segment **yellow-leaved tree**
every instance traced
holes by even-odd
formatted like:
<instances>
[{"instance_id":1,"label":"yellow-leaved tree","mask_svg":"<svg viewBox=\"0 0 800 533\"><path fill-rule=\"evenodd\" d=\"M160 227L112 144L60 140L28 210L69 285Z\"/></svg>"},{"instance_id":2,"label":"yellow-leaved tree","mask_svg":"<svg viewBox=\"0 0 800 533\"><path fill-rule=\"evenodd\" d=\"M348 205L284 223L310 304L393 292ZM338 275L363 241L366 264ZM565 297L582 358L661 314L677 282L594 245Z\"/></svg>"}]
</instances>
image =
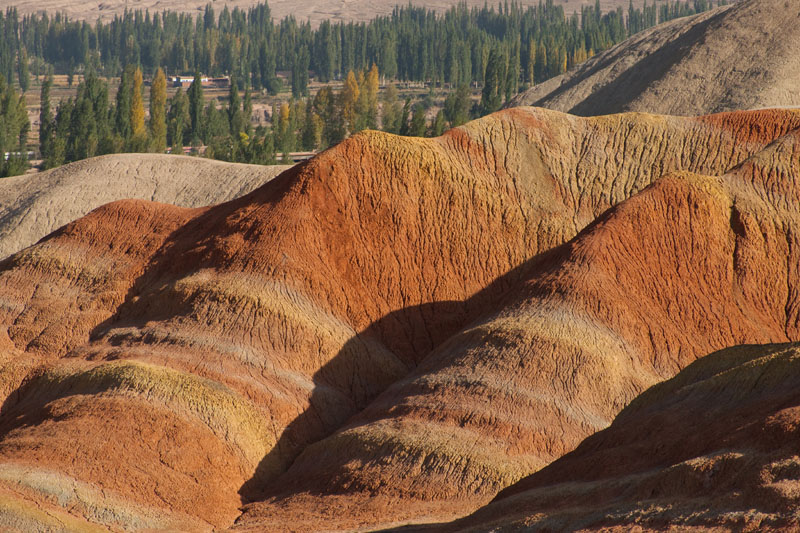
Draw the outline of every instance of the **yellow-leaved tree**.
<instances>
[{"instance_id":1,"label":"yellow-leaved tree","mask_svg":"<svg viewBox=\"0 0 800 533\"><path fill-rule=\"evenodd\" d=\"M131 136L131 150L137 152L146 150L147 140L144 117L145 118L142 88L143 84L143 79L141 69L136 68L134 75L133 87L130 112Z\"/></svg>"},{"instance_id":2,"label":"yellow-leaved tree","mask_svg":"<svg viewBox=\"0 0 800 533\"><path fill-rule=\"evenodd\" d=\"M357 107L360 94L360 90L358 80L352 70L348 72L345 84L342 90L341 96L342 106L342 112L349 132L353 132L358 131L358 118Z\"/></svg>"}]
</instances>

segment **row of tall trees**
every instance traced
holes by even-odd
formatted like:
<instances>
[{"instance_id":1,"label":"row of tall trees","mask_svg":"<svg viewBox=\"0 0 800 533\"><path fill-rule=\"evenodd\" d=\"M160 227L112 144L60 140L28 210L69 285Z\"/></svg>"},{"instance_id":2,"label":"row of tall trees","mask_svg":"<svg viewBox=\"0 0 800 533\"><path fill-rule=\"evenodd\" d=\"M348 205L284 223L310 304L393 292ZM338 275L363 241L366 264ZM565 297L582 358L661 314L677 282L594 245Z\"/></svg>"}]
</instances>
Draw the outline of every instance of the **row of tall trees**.
<instances>
[{"instance_id":1,"label":"row of tall trees","mask_svg":"<svg viewBox=\"0 0 800 533\"><path fill-rule=\"evenodd\" d=\"M322 88L315 96L274 106L272 114L272 143L277 157L298 150L311 151L324 149L339 142L348 136L365 129L381 129L390 133L408 136L439 136L447 129L464 124L481 110L472 104L470 87L463 85L449 93L445 100L443 108L436 113L430 112L432 102L429 96L415 103L409 98L401 99L397 88L391 84L379 95L379 71L374 64L369 71L348 72L342 90L336 91L329 86Z\"/></svg>"},{"instance_id":2,"label":"row of tall trees","mask_svg":"<svg viewBox=\"0 0 800 533\"><path fill-rule=\"evenodd\" d=\"M377 66L373 65L369 71L349 72L341 90L335 91L329 86L323 87L314 97L274 103L271 114L271 127L253 127L251 121L253 110L250 90L245 88L243 100L234 78L226 106L220 110L213 99L202 108L196 102L202 102L202 93L192 90L200 84L193 84L186 95L179 90L169 103L170 129L168 139L176 151L189 141L193 146L206 145L206 156L229 161L253 163L272 163L294 151L312 151L326 148L341 141L347 136L367 128L378 129L380 120L378 96L379 76ZM177 124L185 124L185 128L178 127Z\"/></svg>"},{"instance_id":3,"label":"row of tall trees","mask_svg":"<svg viewBox=\"0 0 800 533\"><path fill-rule=\"evenodd\" d=\"M78 87L76 97L61 101L53 113L50 93L52 86L52 75L48 76L42 84L41 95L39 142L44 168L51 168L69 162L109 153L129 152L164 151L167 143L166 104L166 78L162 69L158 69L150 87L150 120L146 124L145 116L142 70L130 64L124 69L114 104L109 103L109 85L90 68Z\"/></svg>"},{"instance_id":4,"label":"row of tall trees","mask_svg":"<svg viewBox=\"0 0 800 533\"><path fill-rule=\"evenodd\" d=\"M479 112L479 108L472 104L470 87L463 85L449 93L445 100L443 108L436 113L430 111L432 102L429 96L415 103L409 98L401 99L397 88L390 83L382 93L378 92L379 73L376 64L368 71L349 72L341 90L336 91L329 86L324 87L313 97L276 105L272 112L272 146L277 158L296 150L311 151L324 149L339 142L348 136L365 129L381 129L390 133L408 136L439 136L447 129L464 124Z\"/></svg>"},{"instance_id":5,"label":"row of tall trees","mask_svg":"<svg viewBox=\"0 0 800 533\"><path fill-rule=\"evenodd\" d=\"M419 102L413 105L410 98L401 101L396 88L392 84L379 96L379 72L375 64L367 71L349 72L340 91L326 85L313 96L273 105L270 126L254 127L251 91L246 88L242 99L239 83L233 78L226 104L220 108L216 99L205 100L199 74L186 92L180 89L167 100L165 75L162 70L158 70L150 88L149 121L145 116L141 70L133 66L126 66L114 102L109 101L108 84L90 70L78 86L76 98L62 101L53 113L50 98L53 77L48 76L42 85L40 123L40 147L46 168L106 153L154 151L163 152L169 146L174 153L183 153L184 146L205 147L205 156L228 161L267 164L286 158L293 151L314 151L326 148L361 130L382 128L391 133L412 136L439 136L448 128L463 124L479 111L471 105L471 91L465 84L449 94L441 111L428 118L429 103Z\"/></svg>"},{"instance_id":6,"label":"row of tall trees","mask_svg":"<svg viewBox=\"0 0 800 533\"><path fill-rule=\"evenodd\" d=\"M408 5L396 7L390 16L380 16L368 22L324 22L316 29L291 17L275 22L266 3L245 10L224 8L218 15L210 3L198 16L168 12L127 11L106 23L71 22L64 14L37 14L20 17L14 7L0 13L0 72L9 80L16 77L24 89L28 86L31 69L38 79L46 63L71 76L75 71L92 69L106 76L118 76L128 64L137 65L145 72L154 73L158 67L175 74L199 71L211 75L233 75L256 90L264 88L275 94L281 87L279 72L288 73L295 98L306 94L310 71L323 82L336 78L343 79L348 71L368 70L374 63L386 78L453 85L482 84L492 49L501 49L518 75L515 83L535 83L552 76L635 33L663 21L710 9L714 0L670 0L634 7L632 0L627 14L621 9L601 14L599 1L568 17L561 6L547 0L535 7L524 8L515 2L469 9L463 3L439 15L430 9Z\"/></svg>"},{"instance_id":7,"label":"row of tall trees","mask_svg":"<svg viewBox=\"0 0 800 533\"><path fill-rule=\"evenodd\" d=\"M7 83L5 77L0 73L0 177L5 177L20 174L28 167L26 151L28 133L30 128L30 124L27 115L24 96L18 93L11 84Z\"/></svg>"}]
</instances>

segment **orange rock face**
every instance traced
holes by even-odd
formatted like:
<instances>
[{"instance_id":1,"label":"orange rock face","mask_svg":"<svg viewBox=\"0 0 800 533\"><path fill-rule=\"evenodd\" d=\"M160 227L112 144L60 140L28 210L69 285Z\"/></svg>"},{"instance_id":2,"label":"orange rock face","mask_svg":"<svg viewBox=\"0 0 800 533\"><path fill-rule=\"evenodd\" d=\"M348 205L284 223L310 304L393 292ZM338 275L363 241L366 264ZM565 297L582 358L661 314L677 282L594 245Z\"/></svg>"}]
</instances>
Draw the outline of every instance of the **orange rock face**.
<instances>
[{"instance_id":1,"label":"orange rock face","mask_svg":"<svg viewBox=\"0 0 800 533\"><path fill-rule=\"evenodd\" d=\"M639 393L713 350L745 342L779 342L798 339L798 112L777 110L685 118L633 114L585 119L539 109L519 108L492 115L432 140L400 138L373 132L361 133L240 199L211 208L192 210L128 200L104 206L0 264L0 385L4 401L0 417L0 492L9 495L12 523L44 523L48 516L76 526L208 529L232 526L244 529L305 531L453 519L484 505L501 490L572 450L582 439L603 428Z\"/></svg>"}]
</instances>

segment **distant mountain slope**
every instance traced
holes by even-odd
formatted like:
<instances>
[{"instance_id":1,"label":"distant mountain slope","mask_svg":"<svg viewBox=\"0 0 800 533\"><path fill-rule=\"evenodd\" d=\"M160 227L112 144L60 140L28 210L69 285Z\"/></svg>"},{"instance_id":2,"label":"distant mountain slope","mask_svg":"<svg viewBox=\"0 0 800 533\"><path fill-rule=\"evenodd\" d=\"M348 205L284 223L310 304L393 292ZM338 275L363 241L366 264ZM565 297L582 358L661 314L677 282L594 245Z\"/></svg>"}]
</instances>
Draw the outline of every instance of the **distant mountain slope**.
<instances>
[{"instance_id":1,"label":"distant mountain slope","mask_svg":"<svg viewBox=\"0 0 800 533\"><path fill-rule=\"evenodd\" d=\"M0 259L34 243L57 228L86 214L93 209L111 201L129 198L142 199L190 207L195 207L223 202L250 192L289 167L285 166L266 167L262 166L230 164L194 157L148 154L118 154L98 157L69 164L46 172L0 180Z\"/></svg>"},{"instance_id":2,"label":"distant mountain slope","mask_svg":"<svg viewBox=\"0 0 800 533\"><path fill-rule=\"evenodd\" d=\"M681 530L796 531L800 528L800 520L796 513L800 499L800 463L797 446L800 423L800 350L799 344L733 347L702 358L670 380L650 388L620 413L611 427L586 439L577 449L532 476L501 492L492 504L443 531L516 531L520 530L647 531Z\"/></svg>"},{"instance_id":3,"label":"distant mountain slope","mask_svg":"<svg viewBox=\"0 0 800 533\"><path fill-rule=\"evenodd\" d=\"M0 489L10 510L0 509L0 526L66 516L61 522L121 528L206 530L231 526L261 531L342 529L462 516L489 502L498 491L546 465L607 424L635 395L711 350L734 343L798 340L798 145L799 112L775 110L685 118L630 114L585 119L543 109L516 108L488 116L434 139L403 138L377 132L360 133L242 197L216 206L192 209L129 199L104 205L0 263Z\"/></svg>"},{"instance_id":4,"label":"distant mountain slope","mask_svg":"<svg viewBox=\"0 0 800 533\"><path fill-rule=\"evenodd\" d=\"M591 59L567 73L532 88L514 98L509 105L534 105L585 116L631 111L691 116L715 112L771 107L800 106L800 53L800 6L797 2L782 0L746 0L741 2L688 18L675 20L640 33Z\"/></svg>"}]
</instances>

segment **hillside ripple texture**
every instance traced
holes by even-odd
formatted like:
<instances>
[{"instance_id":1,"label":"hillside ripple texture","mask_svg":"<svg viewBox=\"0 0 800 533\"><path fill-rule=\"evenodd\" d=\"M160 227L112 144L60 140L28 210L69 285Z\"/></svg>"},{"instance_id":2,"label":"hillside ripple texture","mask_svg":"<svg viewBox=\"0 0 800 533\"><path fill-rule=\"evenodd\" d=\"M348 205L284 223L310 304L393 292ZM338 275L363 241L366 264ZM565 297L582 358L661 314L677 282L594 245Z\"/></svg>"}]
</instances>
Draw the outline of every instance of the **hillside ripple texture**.
<instances>
[{"instance_id":1,"label":"hillside ripple texture","mask_svg":"<svg viewBox=\"0 0 800 533\"><path fill-rule=\"evenodd\" d=\"M544 530L625 532L630 531L797 531L800 527L797 509L800 502L800 461L797 451L800 405L798 390L800 344L750 345L726 349L698 360L675 377L648 390L621 412L611 427L585 440L577 449L541 471L502 492L492 504L465 519L437 530L462 532Z\"/></svg>"},{"instance_id":2,"label":"hillside ripple texture","mask_svg":"<svg viewBox=\"0 0 800 533\"><path fill-rule=\"evenodd\" d=\"M105 204L0 263L0 527L21 530L157 530L322 531L452 521L487 505L497 494L575 449L586 438L603 429L638 395L713 351L740 344L800 341L800 110L765 110L686 118L635 113L588 118L523 106L491 115L431 140L364 132L291 169L247 195L212 207L186 208L136 199Z\"/></svg>"}]
</instances>

